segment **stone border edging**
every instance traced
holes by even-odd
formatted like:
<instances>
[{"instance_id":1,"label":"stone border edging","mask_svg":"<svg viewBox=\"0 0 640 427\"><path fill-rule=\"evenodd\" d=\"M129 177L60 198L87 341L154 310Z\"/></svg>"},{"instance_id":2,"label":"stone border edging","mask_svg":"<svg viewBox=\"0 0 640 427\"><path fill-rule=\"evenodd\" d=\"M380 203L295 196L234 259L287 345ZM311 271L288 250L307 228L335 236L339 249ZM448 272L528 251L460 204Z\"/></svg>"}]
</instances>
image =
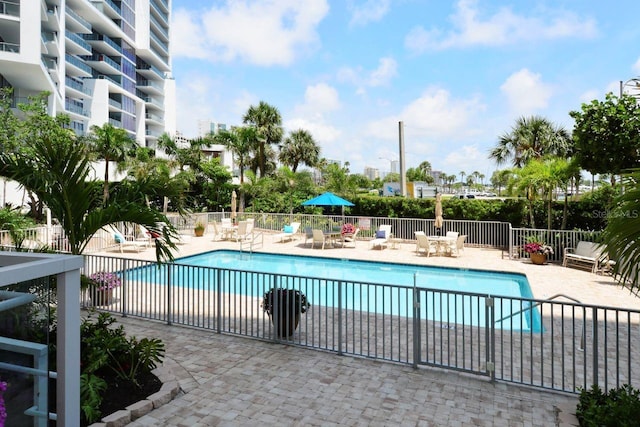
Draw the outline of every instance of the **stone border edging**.
<instances>
[{"instance_id":1,"label":"stone border edging","mask_svg":"<svg viewBox=\"0 0 640 427\"><path fill-rule=\"evenodd\" d=\"M105 417L99 422L91 424L90 427L122 427L169 402L179 394L181 390L179 383L170 367L164 365L157 368L152 371L162 383L160 390L144 399L128 406L124 410L119 410Z\"/></svg>"}]
</instances>

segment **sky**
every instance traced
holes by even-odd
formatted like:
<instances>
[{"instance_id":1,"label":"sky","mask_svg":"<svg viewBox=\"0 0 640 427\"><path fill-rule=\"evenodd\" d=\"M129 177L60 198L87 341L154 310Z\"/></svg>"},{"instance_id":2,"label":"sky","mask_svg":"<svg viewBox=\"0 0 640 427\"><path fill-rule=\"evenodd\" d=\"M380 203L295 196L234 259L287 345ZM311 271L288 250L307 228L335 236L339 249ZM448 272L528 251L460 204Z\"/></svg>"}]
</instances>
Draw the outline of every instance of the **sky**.
<instances>
[{"instance_id":1,"label":"sky","mask_svg":"<svg viewBox=\"0 0 640 427\"><path fill-rule=\"evenodd\" d=\"M321 149L321 157L350 163L351 173L362 173L367 165L388 173L391 161L399 158L399 121L403 122L407 169L427 160L434 169L459 176L477 171L489 178L498 167L487 155L501 135L509 132L518 117L540 115L571 131L574 124L568 112L580 110L582 103L604 98L607 92L619 93L620 83L640 75L640 28L635 1L535 0L520 1L474 0L260 0L173 0L171 44L172 65L177 97L177 130L188 137L198 136L198 120L207 120L239 126L248 107L264 101L280 110L286 134L301 128L309 131Z\"/></svg>"}]
</instances>

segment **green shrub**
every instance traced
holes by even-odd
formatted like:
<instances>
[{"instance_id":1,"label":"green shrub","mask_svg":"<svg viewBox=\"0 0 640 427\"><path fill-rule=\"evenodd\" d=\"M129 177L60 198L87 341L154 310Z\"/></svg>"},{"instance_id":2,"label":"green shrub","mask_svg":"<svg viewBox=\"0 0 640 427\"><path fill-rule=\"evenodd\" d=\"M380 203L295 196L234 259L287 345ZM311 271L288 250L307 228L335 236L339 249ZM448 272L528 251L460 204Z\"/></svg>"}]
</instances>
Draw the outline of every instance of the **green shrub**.
<instances>
[{"instance_id":1,"label":"green shrub","mask_svg":"<svg viewBox=\"0 0 640 427\"><path fill-rule=\"evenodd\" d=\"M626 384L618 388L611 389L608 393L604 393L597 385L593 385L590 390L581 389L579 400L576 411L580 426L587 427L614 426L625 427L640 426L640 390L635 389L631 386Z\"/></svg>"},{"instance_id":2,"label":"green shrub","mask_svg":"<svg viewBox=\"0 0 640 427\"><path fill-rule=\"evenodd\" d=\"M81 404L84 416L89 423L96 421L101 415L99 408L102 402L102 395L108 379L115 376L131 383L140 388L139 379L141 375L148 374L161 362L165 351L163 342L158 339L146 339L138 340L134 337L127 337L121 324L117 329L111 326L117 321L113 316L107 313L100 313L94 323L91 314L82 322L81 327Z\"/></svg>"}]
</instances>

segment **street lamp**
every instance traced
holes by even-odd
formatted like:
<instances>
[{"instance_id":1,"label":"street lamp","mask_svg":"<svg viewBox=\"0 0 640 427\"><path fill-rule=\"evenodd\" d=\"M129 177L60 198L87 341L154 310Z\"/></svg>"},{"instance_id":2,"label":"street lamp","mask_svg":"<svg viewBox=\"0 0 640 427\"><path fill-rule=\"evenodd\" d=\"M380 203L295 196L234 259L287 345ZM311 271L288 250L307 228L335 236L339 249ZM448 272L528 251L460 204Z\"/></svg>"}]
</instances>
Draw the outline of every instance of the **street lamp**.
<instances>
[{"instance_id":1,"label":"street lamp","mask_svg":"<svg viewBox=\"0 0 640 427\"><path fill-rule=\"evenodd\" d=\"M390 165L389 173L393 173L393 162L396 161L385 157L379 157L379 159L381 159L389 161Z\"/></svg>"},{"instance_id":2,"label":"street lamp","mask_svg":"<svg viewBox=\"0 0 640 427\"><path fill-rule=\"evenodd\" d=\"M633 83L632 88L632 90L640 90L640 78L636 77L637 78L632 78L626 81L620 81L620 97L622 97L624 93L624 88L631 83ZM630 94L632 96L636 97L640 95L640 93L634 95Z\"/></svg>"}]
</instances>

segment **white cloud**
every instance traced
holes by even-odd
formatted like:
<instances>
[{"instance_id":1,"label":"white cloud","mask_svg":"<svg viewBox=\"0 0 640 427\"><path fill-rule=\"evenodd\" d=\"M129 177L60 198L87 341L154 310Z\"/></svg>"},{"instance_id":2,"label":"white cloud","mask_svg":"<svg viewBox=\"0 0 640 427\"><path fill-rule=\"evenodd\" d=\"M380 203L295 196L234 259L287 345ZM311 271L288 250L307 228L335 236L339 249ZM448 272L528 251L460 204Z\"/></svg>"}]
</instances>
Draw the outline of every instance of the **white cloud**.
<instances>
[{"instance_id":1,"label":"white cloud","mask_svg":"<svg viewBox=\"0 0 640 427\"><path fill-rule=\"evenodd\" d=\"M424 29L421 25L411 29L405 38L405 46L410 52L421 53L428 50L438 50L473 46L477 45L492 46L512 44L535 40L581 37L585 38L594 37L598 32L595 20L588 18L581 18L573 13L562 10L550 11L540 16L527 16L516 14L506 7L501 8L498 12L486 18L480 17L477 0L461 0L457 3L455 12L450 18L453 29L446 32L439 28Z\"/></svg>"},{"instance_id":2,"label":"white cloud","mask_svg":"<svg viewBox=\"0 0 640 427\"><path fill-rule=\"evenodd\" d=\"M370 136L385 139L397 139L398 121L404 121L406 129L405 133L412 136L436 139L451 137L459 138L475 132L470 123L471 117L485 109L478 99L472 98L465 100L452 99L448 91L440 88L433 87L425 90L423 94L403 108L397 116L391 116L366 124L366 133Z\"/></svg>"},{"instance_id":3,"label":"white cloud","mask_svg":"<svg viewBox=\"0 0 640 427\"><path fill-rule=\"evenodd\" d=\"M350 26L361 25L365 25L371 22L375 22L379 21L388 13L390 6L390 0L367 0L357 6L352 0L348 5L348 9L352 14L350 22Z\"/></svg>"},{"instance_id":4,"label":"white cloud","mask_svg":"<svg viewBox=\"0 0 640 427\"><path fill-rule=\"evenodd\" d=\"M507 98L511 110L518 115L524 115L547 107L553 91L550 85L542 82L541 75L533 73L526 69L522 69L517 72L509 76L500 88L502 92Z\"/></svg>"},{"instance_id":5,"label":"white cloud","mask_svg":"<svg viewBox=\"0 0 640 427\"><path fill-rule=\"evenodd\" d=\"M338 81L352 84L356 86L358 94L364 94L367 87L376 87L388 85L397 74L397 64L396 60L390 57L384 57L379 59L377 68L368 72L360 67L355 68L349 67L343 67L337 71L337 77Z\"/></svg>"},{"instance_id":6,"label":"white cloud","mask_svg":"<svg viewBox=\"0 0 640 427\"><path fill-rule=\"evenodd\" d=\"M464 170L466 174L474 171L478 171L485 174L485 183L490 178L485 171L493 170L490 162L486 153L481 152L476 145L465 145L452 152L446 156L443 162L447 174L456 174L458 180L460 179L459 172Z\"/></svg>"},{"instance_id":7,"label":"white cloud","mask_svg":"<svg viewBox=\"0 0 640 427\"><path fill-rule=\"evenodd\" d=\"M338 93L336 89L325 83L321 83L307 87L305 93L305 109L313 109L320 112L326 112L335 110L341 107Z\"/></svg>"},{"instance_id":8,"label":"white cloud","mask_svg":"<svg viewBox=\"0 0 640 427\"><path fill-rule=\"evenodd\" d=\"M174 13L172 32L173 54L177 57L181 56L216 61L242 60L252 64L264 66L291 64L299 54L311 52L319 43L317 27L330 10L326 0L310 0L303 2L292 0L276 0L260 1L238 0L226 2L222 7L213 7L202 12L189 12L179 9Z\"/></svg>"}]
</instances>

